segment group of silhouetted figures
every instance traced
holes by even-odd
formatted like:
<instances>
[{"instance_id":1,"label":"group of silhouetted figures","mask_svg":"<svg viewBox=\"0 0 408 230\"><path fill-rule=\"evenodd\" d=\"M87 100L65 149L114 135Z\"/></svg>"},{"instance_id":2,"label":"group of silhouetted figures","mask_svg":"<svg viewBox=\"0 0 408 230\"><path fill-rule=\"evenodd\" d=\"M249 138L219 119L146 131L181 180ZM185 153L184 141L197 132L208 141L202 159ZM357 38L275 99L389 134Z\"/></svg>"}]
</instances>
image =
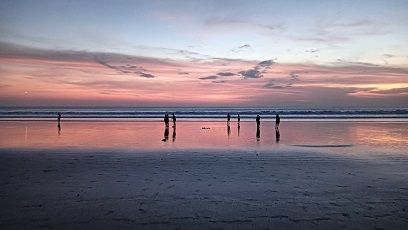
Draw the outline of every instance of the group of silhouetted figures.
<instances>
[{"instance_id":1,"label":"group of silhouetted figures","mask_svg":"<svg viewBox=\"0 0 408 230\"><path fill-rule=\"evenodd\" d=\"M279 142L280 138L279 126L280 122L280 117L278 113L275 118L275 130L276 142ZM256 135L258 142L260 139L260 122L261 118L260 115L257 115L256 118L256 122L257 128ZM231 115L229 112L227 115L227 130L229 136L230 134L230 127ZM239 136L240 128L240 114L237 115L238 125L238 134Z\"/></svg>"},{"instance_id":2,"label":"group of silhouetted figures","mask_svg":"<svg viewBox=\"0 0 408 230\"><path fill-rule=\"evenodd\" d=\"M169 127L170 119L168 114L165 114L164 119L165 126L164 139L161 140L165 142L168 141L169 135ZM275 120L275 127L276 141L279 142L280 138L280 134L279 129L280 119L279 114L277 114ZM260 122L261 118L259 114L256 116L256 120L257 128L256 135L258 142L260 139ZM174 113L172 113L173 129L173 131L172 140L175 141L176 135L176 117ZM230 134L230 127L231 115L229 112L227 115L227 127L228 137ZM58 123L58 134L60 134L61 127L60 122L61 118L61 114L59 112L57 117ZM238 134L239 136L240 128L240 114L237 115L238 127Z\"/></svg>"},{"instance_id":3,"label":"group of silhouetted figures","mask_svg":"<svg viewBox=\"0 0 408 230\"><path fill-rule=\"evenodd\" d=\"M165 129L164 135L164 139L162 139L162 141L167 142L169 138L169 125L170 121L169 116L167 113L164 117ZM172 113L173 129L172 140L174 143L176 136L176 117L174 113Z\"/></svg>"}]
</instances>

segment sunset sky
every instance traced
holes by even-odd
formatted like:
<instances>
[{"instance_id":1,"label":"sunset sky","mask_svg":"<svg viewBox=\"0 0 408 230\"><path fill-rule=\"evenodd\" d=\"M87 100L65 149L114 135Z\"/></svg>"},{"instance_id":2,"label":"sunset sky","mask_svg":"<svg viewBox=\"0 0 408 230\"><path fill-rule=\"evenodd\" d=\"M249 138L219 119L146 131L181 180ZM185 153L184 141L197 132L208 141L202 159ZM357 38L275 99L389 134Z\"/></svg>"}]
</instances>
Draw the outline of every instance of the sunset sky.
<instances>
[{"instance_id":1,"label":"sunset sky","mask_svg":"<svg viewBox=\"0 0 408 230\"><path fill-rule=\"evenodd\" d=\"M292 107L296 106L331 107L363 106L372 107L408 107L408 0L370 0L315 1L309 0L262 1L184 0L115 0L78 0L15 0L11 1L0 1L0 106L245 106Z\"/></svg>"}]
</instances>

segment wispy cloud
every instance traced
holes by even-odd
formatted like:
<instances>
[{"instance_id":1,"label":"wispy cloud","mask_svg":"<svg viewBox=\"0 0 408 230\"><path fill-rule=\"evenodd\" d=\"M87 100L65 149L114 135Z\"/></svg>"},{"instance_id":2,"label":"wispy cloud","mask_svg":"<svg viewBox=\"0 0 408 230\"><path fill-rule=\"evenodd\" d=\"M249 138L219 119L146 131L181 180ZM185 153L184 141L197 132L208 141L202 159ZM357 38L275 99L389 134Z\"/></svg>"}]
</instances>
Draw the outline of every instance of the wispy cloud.
<instances>
[{"instance_id":1,"label":"wispy cloud","mask_svg":"<svg viewBox=\"0 0 408 230\"><path fill-rule=\"evenodd\" d=\"M140 73L140 76L144 78L155 78L158 77L151 74L144 73Z\"/></svg>"},{"instance_id":2,"label":"wispy cloud","mask_svg":"<svg viewBox=\"0 0 408 230\"><path fill-rule=\"evenodd\" d=\"M275 62L271 59L272 60L267 60L260 62L253 68L248 70L240 71L239 74L241 74L245 79L252 78L261 78L263 77L263 73L266 73L267 71Z\"/></svg>"},{"instance_id":3,"label":"wispy cloud","mask_svg":"<svg viewBox=\"0 0 408 230\"><path fill-rule=\"evenodd\" d=\"M218 76L212 75L213 76L201 77L198 79L205 80L213 80L218 78Z\"/></svg>"},{"instance_id":4,"label":"wispy cloud","mask_svg":"<svg viewBox=\"0 0 408 230\"><path fill-rule=\"evenodd\" d=\"M220 72L216 74L219 76L226 76L224 77L236 76L237 74L236 73L228 72Z\"/></svg>"},{"instance_id":5,"label":"wispy cloud","mask_svg":"<svg viewBox=\"0 0 408 230\"><path fill-rule=\"evenodd\" d=\"M215 104L230 103L270 103L265 98L274 98L274 96L284 96L285 100L296 102L300 100L308 101L312 104L319 105L319 100L329 105L335 103L346 102L353 98L363 102L365 98L381 98L391 104L394 99L400 101L407 98L407 85L408 68L388 67L370 63L350 61L341 59L328 65L277 63L272 59L257 61L233 59L213 58L203 61L151 58L117 54L80 51L42 50L16 46L9 46L0 50L0 58L2 82L1 98L10 98L16 101L24 101L23 96L31 96L41 101L50 100L49 95L53 95L56 100L86 100L81 98L96 100L102 95L104 100L118 100L131 101L134 97L141 103L187 103L193 105L198 102ZM23 92L22 97L17 92Z\"/></svg>"}]
</instances>

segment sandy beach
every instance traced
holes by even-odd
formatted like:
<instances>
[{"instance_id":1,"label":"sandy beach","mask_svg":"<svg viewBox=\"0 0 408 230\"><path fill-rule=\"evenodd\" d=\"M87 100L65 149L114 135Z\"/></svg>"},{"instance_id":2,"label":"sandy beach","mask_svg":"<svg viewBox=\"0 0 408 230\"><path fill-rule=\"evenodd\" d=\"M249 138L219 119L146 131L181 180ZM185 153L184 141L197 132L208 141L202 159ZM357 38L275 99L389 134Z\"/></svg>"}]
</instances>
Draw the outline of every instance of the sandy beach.
<instances>
[{"instance_id":1,"label":"sandy beach","mask_svg":"<svg viewBox=\"0 0 408 230\"><path fill-rule=\"evenodd\" d=\"M224 123L221 134L230 145L225 147L210 147L196 143L192 146L173 145L170 137L168 143L161 141L163 127L159 125L155 148L141 148L137 145L127 149L117 143L104 143L97 149L90 141L88 149L74 141L60 140L63 145L43 144L38 141L30 142L30 134L25 141L24 129L19 130L22 143L30 143L27 147L16 143L7 145L3 139L0 151L0 206L0 229L301 229L405 229L408 225L408 173L407 169L408 157L405 150L395 151L361 146L357 140L338 142L315 141L318 145L304 139L295 144L286 144L290 138L296 138L295 134L288 136L290 124L282 127L281 142L277 144L274 138L268 138L269 144L265 144L262 138L269 135L267 130L263 127L261 140L257 141L251 125L248 131L256 144L236 147L232 133L228 139ZM10 136L13 132L9 123L3 128ZM177 141L183 141L182 131L177 134ZM59 138L68 132L67 128L61 130ZM240 137L246 136L245 126L241 130ZM185 125L181 123L177 130L185 130ZM40 130L43 134L42 138L48 137L44 130ZM55 144L54 138L47 141ZM65 124L64 128L76 124ZM53 124L52 132L57 135ZM198 129L200 125L190 124ZM301 127L300 123L292 126ZM125 143L129 140L120 140Z\"/></svg>"}]
</instances>

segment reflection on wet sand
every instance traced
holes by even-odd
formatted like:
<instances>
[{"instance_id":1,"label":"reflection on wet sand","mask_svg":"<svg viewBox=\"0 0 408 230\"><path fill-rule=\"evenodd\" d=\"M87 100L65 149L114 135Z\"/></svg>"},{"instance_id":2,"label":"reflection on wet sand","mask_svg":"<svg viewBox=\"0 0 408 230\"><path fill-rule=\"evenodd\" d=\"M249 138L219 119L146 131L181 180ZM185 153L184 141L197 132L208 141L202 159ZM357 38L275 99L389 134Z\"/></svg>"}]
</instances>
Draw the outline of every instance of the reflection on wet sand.
<instances>
[{"instance_id":1,"label":"reflection on wet sand","mask_svg":"<svg viewBox=\"0 0 408 230\"><path fill-rule=\"evenodd\" d=\"M296 145L353 145L353 148L366 148L371 147L393 149L405 154L408 147L408 123L381 123L329 122L286 122L276 130L274 122L266 122L262 124L263 131L261 140L260 128L256 128L256 136L253 135L254 122L241 122L238 126L238 135L225 136L225 122L207 122L178 122L178 131L174 126L172 133L173 148L197 148L216 147L227 148L231 146L242 148L251 148L259 145L266 148L272 148L278 144L291 146ZM55 123L40 121L15 122L5 121L0 123L2 134L0 141L1 148L12 148L16 147L33 148L52 148L69 147L92 148L110 148L114 146L127 149L136 149L140 150L162 148L162 143L169 140L169 126L163 130L163 122L103 122L95 121L91 122L71 121L64 123L64 135L55 135ZM57 132L62 132L62 123L57 128ZM281 130L285 132L285 139L281 138ZM231 128L227 128L227 133L231 132ZM204 129L201 127L209 127Z\"/></svg>"},{"instance_id":2,"label":"reflection on wet sand","mask_svg":"<svg viewBox=\"0 0 408 230\"><path fill-rule=\"evenodd\" d=\"M260 141L260 128L258 125L256 133L256 137L257 141Z\"/></svg>"},{"instance_id":3,"label":"reflection on wet sand","mask_svg":"<svg viewBox=\"0 0 408 230\"><path fill-rule=\"evenodd\" d=\"M165 127L164 135L164 139L162 139L163 142L167 142L169 137L169 128L167 124Z\"/></svg>"},{"instance_id":4,"label":"reflection on wet sand","mask_svg":"<svg viewBox=\"0 0 408 230\"><path fill-rule=\"evenodd\" d=\"M174 125L173 128L172 141L174 142L176 138L176 125Z\"/></svg>"},{"instance_id":5,"label":"reflection on wet sand","mask_svg":"<svg viewBox=\"0 0 408 230\"><path fill-rule=\"evenodd\" d=\"M240 134L240 129L241 125L240 127L240 122L238 122L238 137Z\"/></svg>"}]
</instances>

